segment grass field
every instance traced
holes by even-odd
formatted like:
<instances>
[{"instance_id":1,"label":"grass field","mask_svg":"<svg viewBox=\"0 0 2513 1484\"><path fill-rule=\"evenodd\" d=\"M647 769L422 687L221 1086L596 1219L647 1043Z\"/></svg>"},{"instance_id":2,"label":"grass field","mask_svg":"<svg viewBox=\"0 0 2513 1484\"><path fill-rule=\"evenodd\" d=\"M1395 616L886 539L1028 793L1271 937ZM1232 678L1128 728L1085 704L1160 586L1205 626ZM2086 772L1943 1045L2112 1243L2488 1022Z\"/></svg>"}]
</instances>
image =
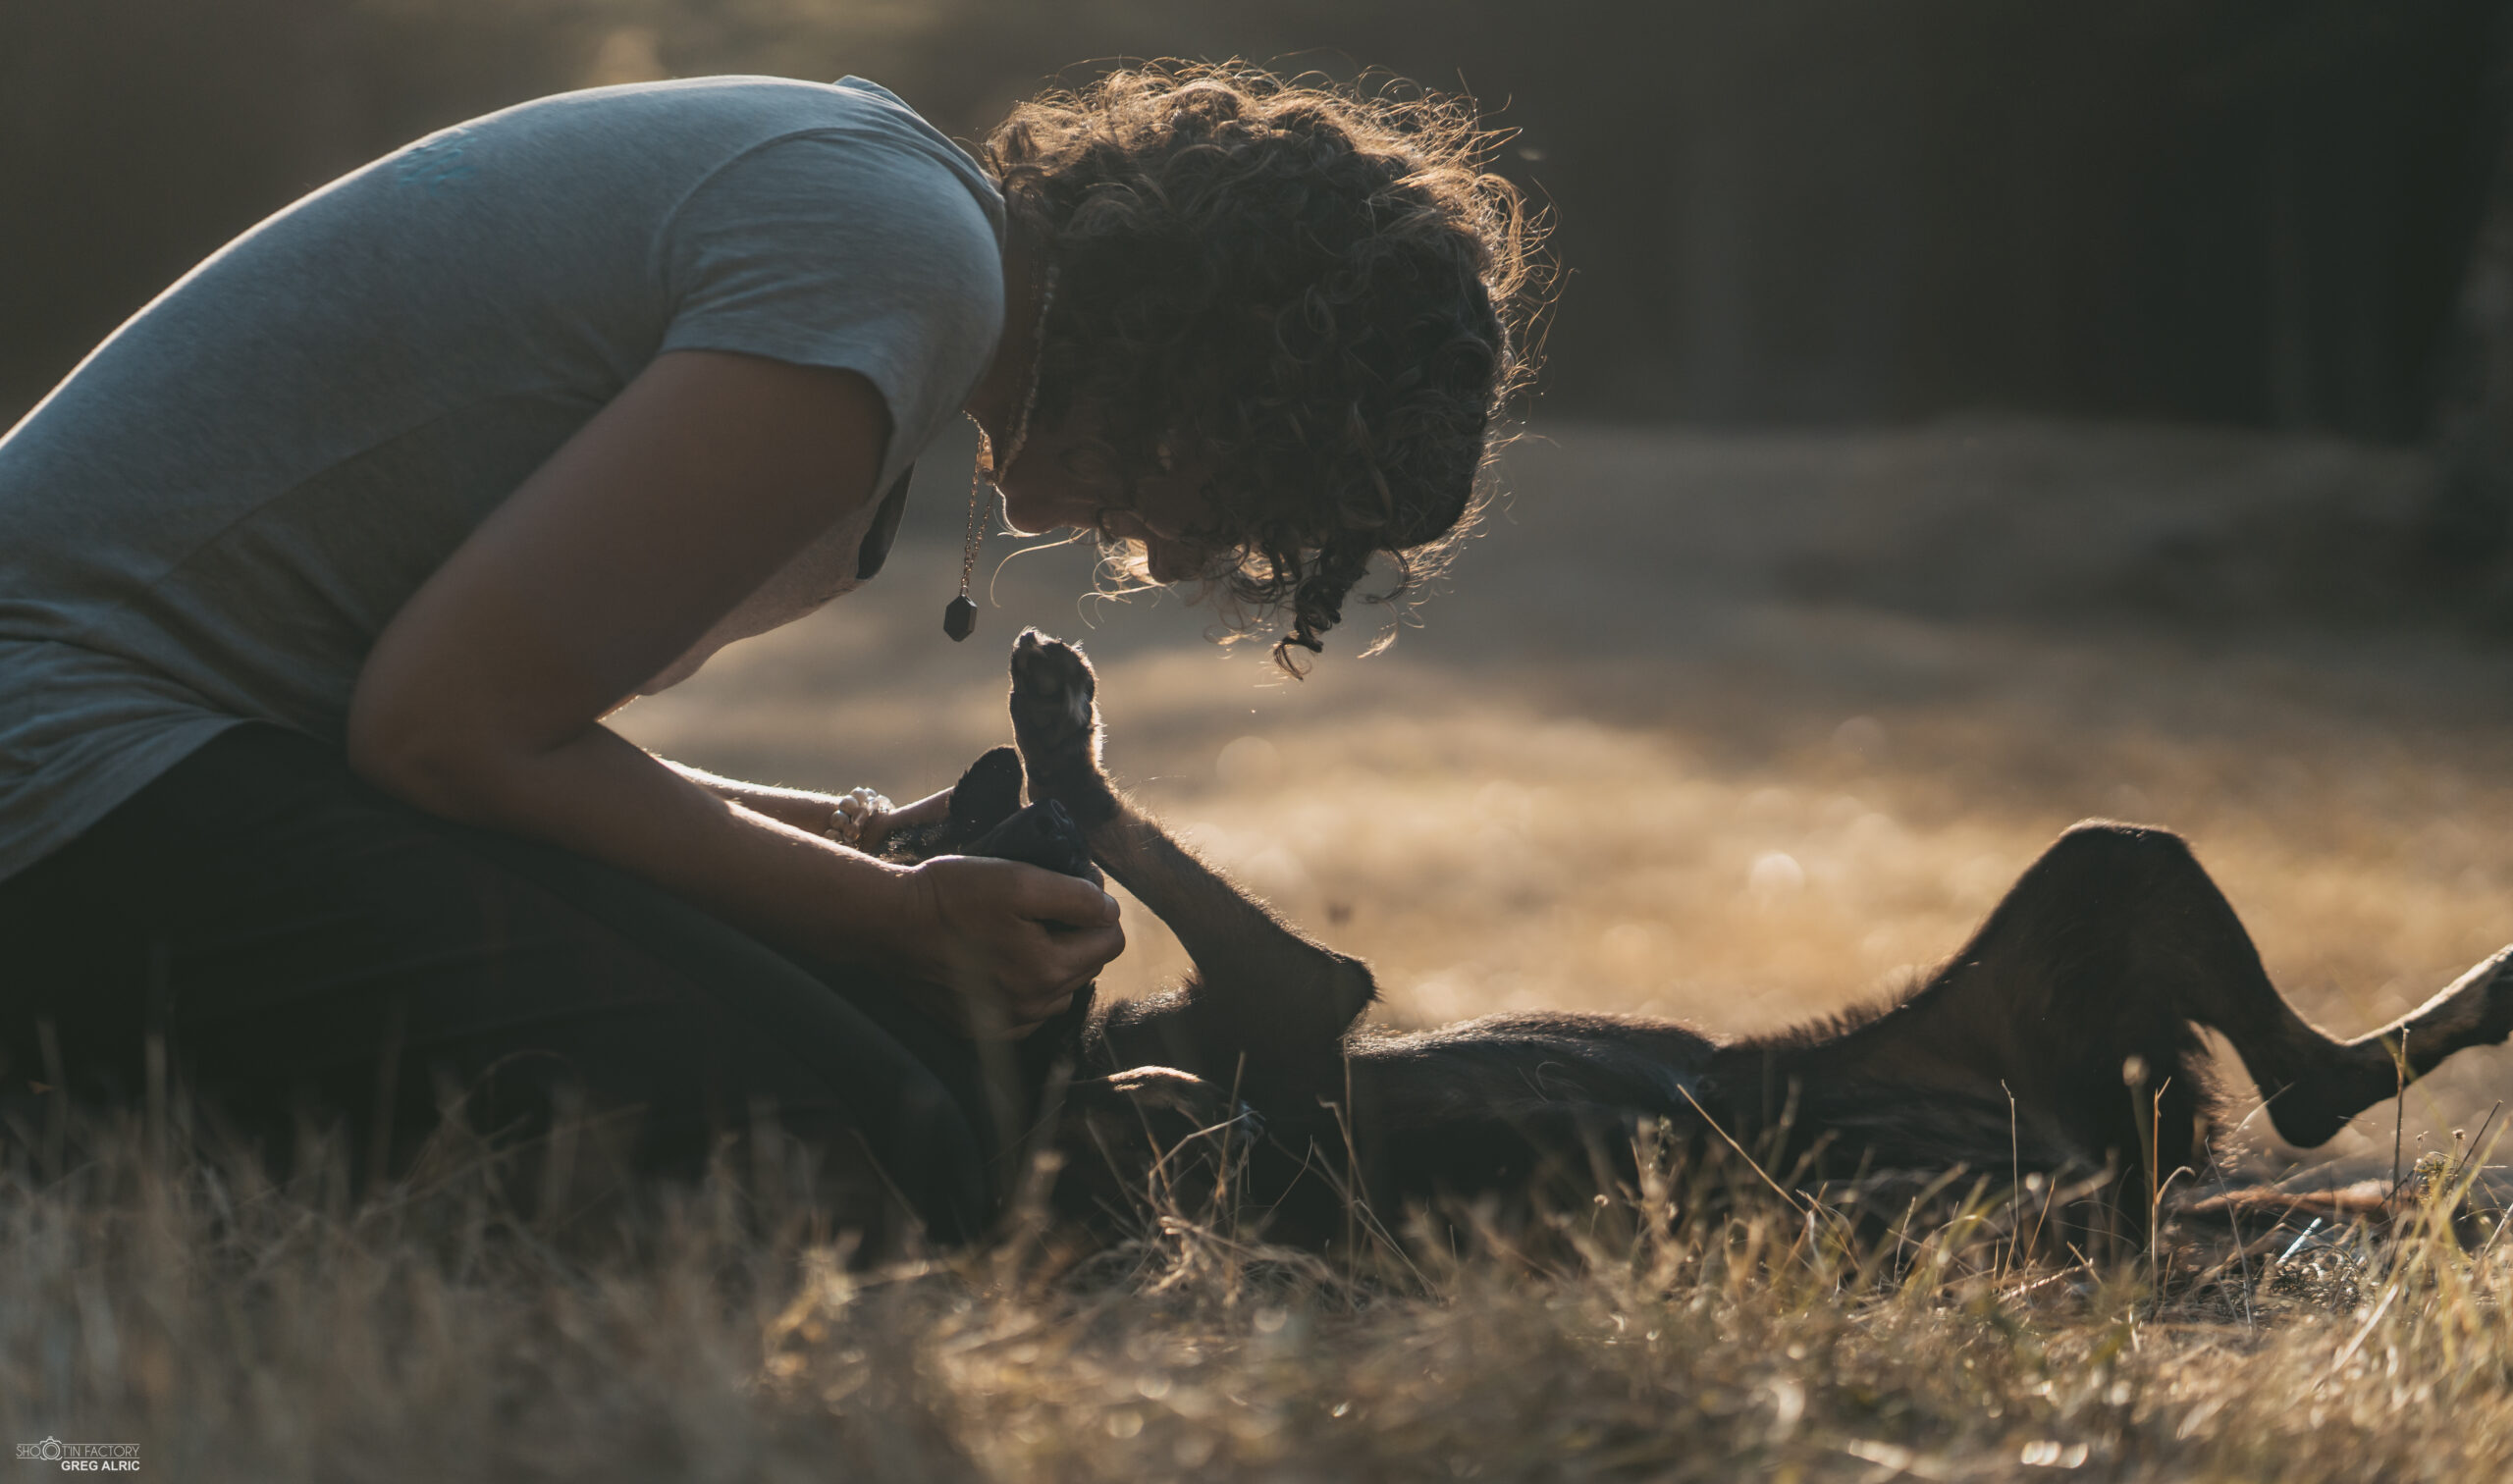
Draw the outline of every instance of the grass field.
<instances>
[{"instance_id":1,"label":"grass field","mask_svg":"<svg viewBox=\"0 0 2513 1484\"><path fill-rule=\"evenodd\" d=\"M1394 1020L1417 1024L1534 1004L1651 1011L1742 1031L1889 991L1951 951L2016 872L2069 822L2100 814L2180 828L2249 923L2273 975L2310 1018L2346 1034L2391 1018L2513 936L2513 656L2421 613L2409 533L2428 471L2412 454L2176 430L1988 424L1784 439L1565 426L1512 455L1509 500L1391 653L1357 662L1346 635L1305 684L1270 678L1256 647L1218 651L1175 600L1076 604L1090 563L1070 550L1011 561L970 645L936 632L956 569L955 460L934 457L889 571L818 618L740 648L622 719L637 741L698 765L774 781L920 794L1004 736L1001 662L1022 622L1082 639L1099 661L1113 769L1212 857L1328 941L1372 960ZM2017 1266L1989 1222L1905 1233L1882 1265L1780 1211L1664 1228L1662 1200L1598 1215L1583 1263L1324 1266L1242 1246L1189 1218L1081 1276L1013 1249L872 1276L843 1274L799 1215L703 1192L595 1237L550 1232L464 1179L355 1208L318 1178L279 1192L209 1160L155 1158L140 1139L107 1140L66 1179L24 1151L0 1206L0 1421L9 1438L138 1443L146 1472L180 1478L2135 1478L2500 1480L2513 1470L2513 1241L2469 1256L2433 1232L2270 1244L2196 1246L2160 1268ZM2513 1087L2513 1051L2474 1052L2308 1156L2246 1122L2228 1160L2254 1177L2333 1183L2389 1172L2393 1149L2453 1152ZM1176 946L1137 910L1111 987L1139 991L1179 967Z\"/></svg>"}]
</instances>

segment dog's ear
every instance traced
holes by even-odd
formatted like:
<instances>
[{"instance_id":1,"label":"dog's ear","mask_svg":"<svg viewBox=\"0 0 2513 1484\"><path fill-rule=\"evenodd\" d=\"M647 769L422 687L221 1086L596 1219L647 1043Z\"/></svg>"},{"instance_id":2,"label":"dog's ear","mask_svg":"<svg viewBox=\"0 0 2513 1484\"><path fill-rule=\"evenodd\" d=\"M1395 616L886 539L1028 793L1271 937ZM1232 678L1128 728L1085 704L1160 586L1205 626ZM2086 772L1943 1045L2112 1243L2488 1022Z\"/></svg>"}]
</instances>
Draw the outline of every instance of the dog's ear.
<instances>
[{"instance_id":1,"label":"dog's ear","mask_svg":"<svg viewBox=\"0 0 2513 1484\"><path fill-rule=\"evenodd\" d=\"M955 849L979 838L1011 817L1020 807L1023 772L1017 752L1010 746L1000 746L988 751L964 772L950 793L948 840Z\"/></svg>"}]
</instances>

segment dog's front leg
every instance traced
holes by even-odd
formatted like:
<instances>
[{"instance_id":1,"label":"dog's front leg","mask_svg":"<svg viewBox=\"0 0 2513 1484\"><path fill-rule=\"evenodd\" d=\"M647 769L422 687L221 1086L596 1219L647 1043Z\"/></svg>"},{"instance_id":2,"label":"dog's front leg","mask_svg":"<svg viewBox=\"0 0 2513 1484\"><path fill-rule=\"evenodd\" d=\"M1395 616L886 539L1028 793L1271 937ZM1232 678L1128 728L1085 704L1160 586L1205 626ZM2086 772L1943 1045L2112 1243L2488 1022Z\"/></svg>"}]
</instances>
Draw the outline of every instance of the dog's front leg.
<instances>
[{"instance_id":1,"label":"dog's front leg","mask_svg":"<svg viewBox=\"0 0 2513 1484\"><path fill-rule=\"evenodd\" d=\"M1029 629L1017 640L1012 657L1011 714L1032 799L1059 803L1084 829L1096 861L1172 929L1196 966L1195 979L1173 994L1111 1008L1106 1028L1120 1062L1163 1061L1226 1083L1244 1068L1252 1078L1315 1080L1333 1075L1345 1031L1376 994L1366 966L1304 936L1176 842L1109 783L1101 768L1096 676L1078 649Z\"/></svg>"}]
</instances>

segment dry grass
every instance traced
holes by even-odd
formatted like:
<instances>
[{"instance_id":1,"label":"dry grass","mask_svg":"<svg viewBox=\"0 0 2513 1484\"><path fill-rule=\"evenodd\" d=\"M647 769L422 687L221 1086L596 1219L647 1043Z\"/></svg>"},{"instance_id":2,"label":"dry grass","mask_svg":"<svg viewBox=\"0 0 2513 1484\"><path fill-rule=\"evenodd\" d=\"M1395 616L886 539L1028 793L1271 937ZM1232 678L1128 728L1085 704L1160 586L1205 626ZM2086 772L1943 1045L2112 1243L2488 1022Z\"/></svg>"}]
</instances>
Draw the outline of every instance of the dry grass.
<instances>
[{"instance_id":1,"label":"dry grass","mask_svg":"<svg viewBox=\"0 0 2513 1484\"><path fill-rule=\"evenodd\" d=\"M2276 1261L2282 1236L2240 1263L2223 1242L2175 1248L2171 1267L2014 1263L1993 1208L1977 1200L1873 1243L1771 1203L1727 1205L1661 1184L1560 1226L1552 1262L1375 1255L1350 1268L1249 1246L1186 1212L1078 1272L1018 1246L858 1275L808 1219L718 1181L628 1217L536 1220L474 1165L422 1191L352 1206L319 1174L281 1190L215 1158L151 1158L152 1140L131 1131L77 1144L66 1174L22 1166L0 1185L0 1234L12 1260L0 1298L0 1422L16 1439L137 1445L146 1471L183 1479L775 1479L1989 1478L2082 1467L2087 1477L2493 1480L2513 1464L2513 1248L2465 1253L2439 1221L2378 1240L2351 1233Z\"/></svg>"},{"instance_id":2,"label":"dry grass","mask_svg":"<svg viewBox=\"0 0 2513 1484\"><path fill-rule=\"evenodd\" d=\"M2022 427L1761 441L1575 429L1518 457L1513 505L1395 653L1290 687L1190 641L1200 621L1170 604L1076 612L1070 553L1016 561L971 647L932 633L955 564L948 501L925 505L882 583L628 714L638 739L705 765L795 782L935 787L1001 735L1001 648L1024 620L1087 638L1101 661L1114 765L1165 816L1308 926L1378 966L1394 1018L1426 1022L1530 1003L1654 1010L1737 1030L1881 991L1952 949L2016 870L2060 826L2093 813L2164 822L2189 833L2307 1014L2350 1033L2398 1012L2513 934L2513 659L2379 613L2421 469L2406 456L2232 436ZM1334 1268L1236 1245L1189 1214L1083 1274L1011 1250L848 1278L805 1218L722 1185L563 1230L507 1207L483 1179L353 1208L318 1178L287 1191L129 1134L56 1169L18 1148L0 1202L0 1425L12 1440L138 1441L148 1472L182 1478L671 1478L2092 1477L2498 1480L2513 1466L2513 1242L2471 1256L2434 1232L2313 1238L2281 1268L2196 1235L2162 1267L2018 1267L1983 1214L1937 1216L1875 1248L1767 1206L1714 1219L1667 1192L1581 1218L1586 1259ZM2507 1052L2471 1053L2407 1100L2410 1150L2446 1148L2513 1085ZM2326 1179L2388 1170L2390 1106L2333 1145ZM1118 986L1143 987L1176 965L1176 947L1137 913ZM2291 1168L2253 1123L2247 1159L2267 1175Z\"/></svg>"}]
</instances>

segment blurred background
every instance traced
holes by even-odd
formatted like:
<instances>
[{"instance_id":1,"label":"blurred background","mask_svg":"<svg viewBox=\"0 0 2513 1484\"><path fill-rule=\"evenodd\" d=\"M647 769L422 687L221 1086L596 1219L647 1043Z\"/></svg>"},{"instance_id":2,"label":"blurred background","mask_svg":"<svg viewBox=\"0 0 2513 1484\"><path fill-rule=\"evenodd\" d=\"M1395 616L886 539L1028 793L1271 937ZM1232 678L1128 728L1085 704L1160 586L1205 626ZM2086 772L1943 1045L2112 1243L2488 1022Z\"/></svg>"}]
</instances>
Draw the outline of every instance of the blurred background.
<instances>
[{"instance_id":1,"label":"blurred background","mask_svg":"<svg viewBox=\"0 0 2513 1484\"><path fill-rule=\"evenodd\" d=\"M2400 439L2430 428L2449 333L2505 132L2504 5L2495 0L2133 0L2019 6L2000 0L1560 0L1542 7L1489 0L123 0L0 4L0 181L12 205L0 280L14 286L0 330L9 384L38 390L148 294L228 237L325 179L435 128L528 96L593 83L723 72L876 78L960 136L975 136L1049 76L1087 77L1091 58L1235 55L1346 77L1368 67L1475 96L1517 136L1496 163L1557 207L1566 284L1550 386L1557 400L1602 414L1732 423L1881 421L1973 407L2200 419Z\"/></svg>"},{"instance_id":2,"label":"blurred background","mask_svg":"<svg viewBox=\"0 0 2513 1484\"><path fill-rule=\"evenodd\" d=\"M1001 648L1025 621L1087 639L1106 677L1112 764L1208 852L1323 936L1374 958L1398 1022L1546 1003L1649 1010L1740 1030L1893 989L1943 957L2053 832L2093 814L2187 831L2308 1013L2349 1034L2406 1009L2513 931L2513 9L2505 0L0 0L0 415L27 405L122 318L225 238L331 177L434 128L549 90L720 71L874 78L965 138L1025 94L1125 56L1227 57L1471 93L1509 137L1493 161L1549 210L1563 272L1545 372L1484 535L1383 657L1351 657L1400 614L1359 613L1307 683L1287 683L1174 598L1092 601L1089 553L1050 549L1003 566L977 640L955 649L936 631L955 575L964 448L936 450L883 581L625 714L632 736L698 764L799 783L926 791L1001 735ZM2444 1142L2513 1087L2513 1052L2467 1058L2410 1100L2410 1138ZM1175 970L1175 947L1137 912L1120 988ZM2388 1110L2335 1147L2342 1165L2388 1162Z\"/></svg>"}]
</instances>

